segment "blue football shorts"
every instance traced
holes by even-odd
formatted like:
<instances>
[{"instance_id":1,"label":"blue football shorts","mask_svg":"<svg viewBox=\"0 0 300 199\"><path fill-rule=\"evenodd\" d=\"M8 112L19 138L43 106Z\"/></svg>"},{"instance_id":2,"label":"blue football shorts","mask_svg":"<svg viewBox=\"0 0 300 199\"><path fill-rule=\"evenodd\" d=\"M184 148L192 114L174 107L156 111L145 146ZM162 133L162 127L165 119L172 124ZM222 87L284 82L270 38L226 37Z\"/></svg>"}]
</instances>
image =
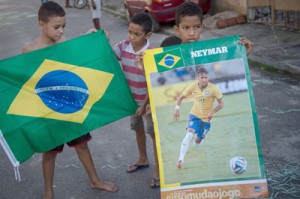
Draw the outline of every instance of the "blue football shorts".
<instances>
[{"instance_id":1,"label":"blue football shorts","mask_svg":"<svg viewBox=\"0 0 300 199\"><path fill-rule=\"evenodd\" d=\"M186 128L194 129L197 135L201 140L204 139L210 128L210 123L208 122L204 122L199 118L191 114L190 113L187 123Z\"/></svg>"}]
</instances>

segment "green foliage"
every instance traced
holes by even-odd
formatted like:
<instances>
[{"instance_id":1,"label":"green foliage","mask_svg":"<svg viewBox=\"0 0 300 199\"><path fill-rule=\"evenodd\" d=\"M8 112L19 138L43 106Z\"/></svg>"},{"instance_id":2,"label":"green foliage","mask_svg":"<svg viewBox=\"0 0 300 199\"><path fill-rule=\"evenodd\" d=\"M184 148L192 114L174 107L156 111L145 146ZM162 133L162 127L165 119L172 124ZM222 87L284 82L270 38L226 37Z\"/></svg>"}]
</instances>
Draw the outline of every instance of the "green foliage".
<instances>
[{"instance_id":1,"label":"green foliage","mask_svg":"<svg viewBox=\"0 0 300 199\"><path fill-rule=\"evenodd\" d=\"M259 69L270 72L278 72L280 71L276 68L272 66L265 64L252 60L248 59L248 62L250 66L259 68Z\"/></svg>"}]
</instances>

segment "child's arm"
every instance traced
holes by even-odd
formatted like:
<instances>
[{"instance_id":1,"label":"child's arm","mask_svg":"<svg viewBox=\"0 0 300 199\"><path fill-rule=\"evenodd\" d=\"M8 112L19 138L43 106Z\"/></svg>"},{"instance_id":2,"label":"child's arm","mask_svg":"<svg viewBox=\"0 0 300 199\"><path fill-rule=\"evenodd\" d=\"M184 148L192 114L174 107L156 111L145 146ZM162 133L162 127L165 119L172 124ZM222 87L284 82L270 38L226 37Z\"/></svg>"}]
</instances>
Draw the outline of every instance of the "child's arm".
<instances>
[{"instance_id":1,"label":"child's arm","mask_svg":"<svg viewBox=\"0 0 300 199\"><path fill-rule=\"evenodd\" d=\"M144 52L137 54L135 58L135 63L136 67L144 73L144 69L143 60Z\"/></svg>"},{"instance_id":2,"label":"child's arm","mask_svg":"<svg viewBox=\"0 0 300 199\"><path fill-rule=\"evenodd\" d=\"M84 34L88 34L93 33L99 31L97 29L93 28L90 29ZM108 31L103 29L102 29L105 34L105 36L106 36L108 40L110 40Z\"/></svg>"},{"instance_id":3,"label":"child's arm","mask_svg":"<svg viewBox=\"0 0 300 199\"><path fill-rule=\"evenodd\" d=\"M89 0L90 5L94 11L96 9L96 5L94 1L95 0Z\"/></svg>"},{"instance_id":4,"label":"child's arm","mask_svg":"<svg viewBox=\"0 0 300 199\"><path fill-rule=\"evenodd\" d=\"M144 101L143 102L139 107L136 112L137 117L138 116L141 116L145 114L146 112L147 105L149 104L149 98L148 94L147 94Z\"/></svg>"},{"instance_id":5,"label":"child's arm","mask_svg":"<svg viewBox=\"0 0 300 199\"><path fill-rule=\"evenodd\" d=\"M123 45L123 41L121 41L112 46L112 48L116 57L118 61L121 61L122 57L122 50L121 50Z\"/></svg>"},{"instance_id":6,"label":"child's arm","mask_svg":"<svg viewBox=\"0 0 300 199\"><path fill-rule=\"evenodd\" d=\"M32 51L28 46L25 46L21 51L22 54L25 53Z\"/></svg>"}]
</instances>

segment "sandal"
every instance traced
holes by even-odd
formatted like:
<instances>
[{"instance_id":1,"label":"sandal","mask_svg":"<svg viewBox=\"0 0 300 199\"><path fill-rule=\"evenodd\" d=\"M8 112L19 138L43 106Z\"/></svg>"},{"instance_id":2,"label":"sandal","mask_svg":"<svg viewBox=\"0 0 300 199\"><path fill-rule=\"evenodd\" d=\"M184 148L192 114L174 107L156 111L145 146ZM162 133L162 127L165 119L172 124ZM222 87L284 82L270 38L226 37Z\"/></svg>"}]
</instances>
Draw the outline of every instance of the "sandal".
<instances>
[{"instance_id":1,"label":"sandal","mask_svg":"<svg viewBox=\"0 0 300 199\"><path fill-rule=\"evenodd\" d=\"M151 188L154 189L160 188L160 179L153 178L151 181Z\"/></svg>"},{"instance_id":2,"label":"sandal","mask_svg":"<svg viewBox=\"0 0 300 199\"><path fill-rule=\"evenodd\" d=\"M134 165L129 165L127 169L127 172L130 173L140 170L144 169L149 167L149 164L145 165L132 164ZM130 168L132 169L129 169Z\"/></svg>"}]
</instances>

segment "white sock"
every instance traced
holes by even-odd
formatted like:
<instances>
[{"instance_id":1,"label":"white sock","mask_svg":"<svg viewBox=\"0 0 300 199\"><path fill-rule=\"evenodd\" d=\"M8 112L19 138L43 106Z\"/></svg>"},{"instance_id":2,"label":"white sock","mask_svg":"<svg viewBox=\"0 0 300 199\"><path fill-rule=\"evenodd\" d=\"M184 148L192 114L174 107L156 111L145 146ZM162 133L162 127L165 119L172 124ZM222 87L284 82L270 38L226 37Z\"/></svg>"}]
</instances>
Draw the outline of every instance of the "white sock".
<instances>
[{"instance_id":1,"label":"white sock","mask_svg":"<svg viewBox=\"0 0 300 199\"><path fill-rule=\"evenodd\" d=\"M194 140L194 147L199 147L203 140L199 143L196 143Z\"/></svg>"},{"instance_id":2,"label":"white sock","mask_svg":"<svg viewBox=\"0 0 300 199\"><path fill-rule=\"evenodd\" d=\"M180 159L183 163L184 162L184 158L186 154L190 142L193 137L193 133L189 132L187 132L182 142L180 152L179 161Z\"/></svg>"}]
</instances>

